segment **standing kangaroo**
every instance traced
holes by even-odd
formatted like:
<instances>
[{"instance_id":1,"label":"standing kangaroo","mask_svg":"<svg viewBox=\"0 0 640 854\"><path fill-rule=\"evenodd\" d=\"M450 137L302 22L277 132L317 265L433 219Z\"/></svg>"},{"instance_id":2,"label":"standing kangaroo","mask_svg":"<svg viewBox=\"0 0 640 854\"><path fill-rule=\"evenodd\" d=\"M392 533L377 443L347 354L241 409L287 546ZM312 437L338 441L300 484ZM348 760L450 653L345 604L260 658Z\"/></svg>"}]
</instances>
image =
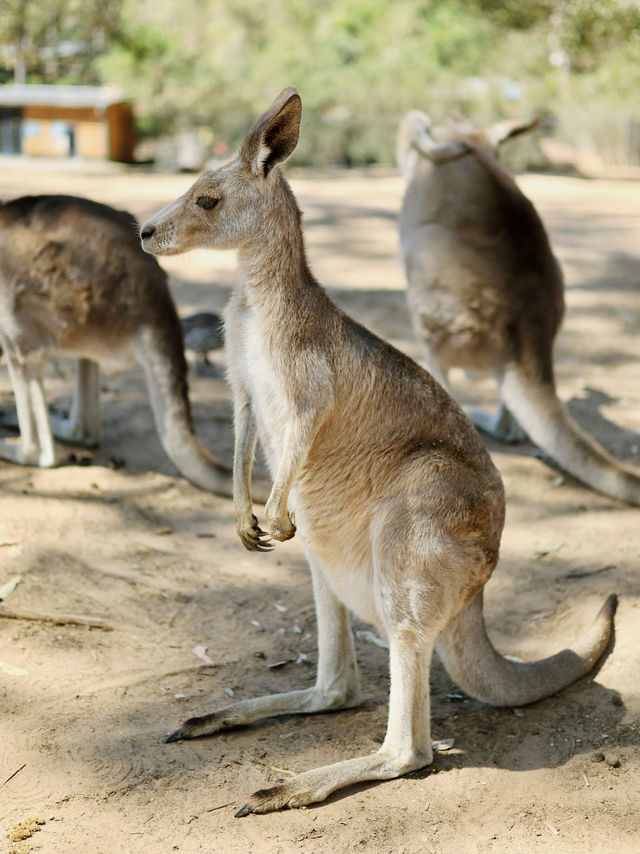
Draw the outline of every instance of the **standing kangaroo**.
<instances>
[{"instance_id":1,"label":"standing kangaroo","mask_svg":"<svg viewBox=\"0 0 640 854\"><path fill-rule=\"evenodd\" d=\"M399 217L401 249L408 283L408 299L416 335L424 344L427 368L446 388L448 368L460 367L473 372L491 372L497 380L501 397L496 416L472 409L470 414L477 427L504 441L522 441L527 435L566 471L595 490L633 504L640 504L640 471L615 460L571 419L556 394L552 356L553 345L564 311L562 273L550 247L546 232L537 212L496 157L500 143L535 126L535 122L504 121L484 130L472 130L465 124L431 130L428 116L413 110L402 121L398 136L397 160L408 184Z\"/></svg>"},{"instance_id":2,"label":"standing kangaroo","mask_svg":"<svg viewBox=\"0 0 640 854\"><path fill-rule=\"evenodd\" d=\"M239 278L225 313L225 341L234 396L236 440L234 482L239 537L248 549L261 551L300 532L311 570L316 608L319 656L315 687L235 703L184 723L167 741L214 733L271 716L355 707L362 701L347 607L375 626L389 642L391 682L388 729L379 751L309 771L254 795L235 814L241 816L322 801L333 791L360 781L390 779L432 763L428 669L435 644L451 676L472 696L496 705L522 705L552 694L590 670L603 652L610 637L616 597L609 597L586 636L573 646L549 658L529 664L513 662L496 652L487 636L482 615L482 589L496 564L504 515L504 493L499 475L467 416L427 372L341 312L315 280L306 262L299 207L279 167L297 145L302 106L296 89L286 88L248 132L237 158L215 172L206 172L185 194L145 223L140 231L144 249L155 254L175 254L200 246L239 249ZM261 530L252 511L249 475L258 434L275 482L265 509L267 533Z\"/></svg>"},{"instance_id":3,"label":"standing kangaroo","mask_svg":"<svg viewBox=\"0 0 640 854\"><path fill-rule=\"evenodd\" d=\"M113 370L123 370L138 360L144 368L156 425L165 451L182 474L199 487L229 497L233 492L232 473L205 450L194 433L189 400L181 327L167 284L166 274L156 261L140 250L137 223L131 215L85 199L68 196L35 196L15 199L0 206L0 343L8 364L15 397L20 438L0 440L0 457L16 462L46 467L56 464L56 452L52 432L63 440L96 445L100 438L98 362ZM79 359L73 403L68 420L48 415L42 380L47 354L73 356ZM259 493L268 494L264 485L258 484Z\"/></svg>"}]
</instances>

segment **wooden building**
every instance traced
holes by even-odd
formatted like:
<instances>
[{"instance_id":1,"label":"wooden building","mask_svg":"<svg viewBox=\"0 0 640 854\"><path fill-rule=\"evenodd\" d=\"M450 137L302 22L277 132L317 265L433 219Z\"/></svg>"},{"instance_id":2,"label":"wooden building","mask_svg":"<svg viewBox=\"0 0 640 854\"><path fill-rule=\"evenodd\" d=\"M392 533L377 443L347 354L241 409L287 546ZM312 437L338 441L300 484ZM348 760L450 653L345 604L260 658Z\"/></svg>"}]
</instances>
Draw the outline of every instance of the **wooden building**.
<instances>
[{"instance_id":1,"label":"wooden building","mask_svg":"<svg viewBox=\"0 0 640 854\"><path fill-rule=\"evenodd\" d=\"M21 154L46 156L98 158L132 163L135 144L135 133L131 105L124 100L120 91L111 87L35 85L30 84L0 86L0 154Z\"/></svg>"}]
</instances>

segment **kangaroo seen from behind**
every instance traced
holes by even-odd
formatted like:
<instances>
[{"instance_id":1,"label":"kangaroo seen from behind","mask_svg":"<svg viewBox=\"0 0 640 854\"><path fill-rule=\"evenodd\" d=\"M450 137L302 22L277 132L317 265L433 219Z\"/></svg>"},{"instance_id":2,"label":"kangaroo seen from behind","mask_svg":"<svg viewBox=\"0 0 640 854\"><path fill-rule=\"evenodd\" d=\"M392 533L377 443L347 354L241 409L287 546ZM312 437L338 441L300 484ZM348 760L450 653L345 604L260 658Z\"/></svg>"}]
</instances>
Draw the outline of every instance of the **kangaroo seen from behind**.
<instances>
[{"instance_id":1,"label":"kangaroo seen from behind","mask_svg":"<svg viewBox=\"0 0 640 854\"><path fill-rule=\"evenodd\" d=\"M427 368L446 388L448 371L452 366L496 376L501 400L495 417L473 409L470 414L477 426L498 439L521 442L527 435L567 472L600 493L640 505L640 471L617 461L575 423L556 395L552 349L564 312L563 278L539 215L497 157L500 143L531 128L536 122L505 121L480 131L463 122L431 130L429 118L417 109L407 114L399 128L397 160L408 183L398 221L402 253L408 284L408 299L416 335L424 344Z\"/></svg>"},{"instance_id":2,"label":"kangaroo seen from behind","mask_svg":"<svg viewBox=\"0 0 640 854\"><path fill-rule=\"evenodd\" d=\"M34 196L15 199L0 206L0 344L7 360L15 397L20 438L0 440L0 456L18 463L52 467L57 462L53 434L67 441L95 445L100 439L98 363L115 372L129 367L139 360L145 370L155 421L164 449L182 474L198 486L222 495L232 495L232 472L207 453L195 435L189 402L181 326L168 287L166 274L155 260L140 250L137 224L132 215L83 198L67 196ZM79 361L72 408L68 420L48 415L43 386L43 367L49 354L76 357Z\"/></svg>"},{"instance_id":3,"label":"kangaroo seen from behind","mask_svg":"<svg viewBox=\"0 0 640 854\"><path fill-rule=\"evenodd\" d=\"M205 735L275 715L354 707L362 701L347 607L374 625L389 642L391 683L387 734L379 751L306 772L252 796L235 814L240 816L321 801L334 791L359 781L390 779L432 763L428 676L434 644L453 678L470 694L495 705L520 705L550 695L587 672L604 651L611 633L615 596L608 599L585 638L553 657L529 664L512 662L496 652L486 634L482 611L482 589L497 561L505 508L501 479L471 422L444 389L422 368L338 310L314 278L306 261L298 204L279 167L297 146L302 104L296 89L288 88L254 124L235 159L215 172L207 172L180 198L142 225L143 248L156 254L173 254L199 246L239 248L239 277L225 314L225 339L235 407L235 498L239 536L247 548L259 551L271 546L267 538L283 541L300 534L311 569L316 607L319 655L315 687L239 702L185 722L168 741ZM249 472L258 435L275 481L265 509L266 535L252 512Z\"/></svg>"}]
</instances>

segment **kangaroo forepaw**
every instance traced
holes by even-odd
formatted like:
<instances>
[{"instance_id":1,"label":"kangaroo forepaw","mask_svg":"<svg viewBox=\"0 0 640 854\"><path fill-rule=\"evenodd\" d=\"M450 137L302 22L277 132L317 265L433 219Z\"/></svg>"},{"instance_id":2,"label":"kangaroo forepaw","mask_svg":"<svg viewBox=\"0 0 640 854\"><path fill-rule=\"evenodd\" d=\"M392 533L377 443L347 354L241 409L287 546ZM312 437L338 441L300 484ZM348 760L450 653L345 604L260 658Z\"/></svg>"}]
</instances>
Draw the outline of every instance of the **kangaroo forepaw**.
<instances>
[{"instance_id":1,"label":"kangaroo forepaw","mask_svg":"<svg viewBox=\"0 0 640 854\"><path fill-rule=\"evenodd\" d=\"M273 544L263 538L269 535L258 526L258 521L255 515L251 516L251 524L244 526L239 524L237 528L237 532L245 548L251 551L268 551L273 549Z\"/></svg>"},{"instance_id":2,"label":"kangaroo forepaw","mask_svg":"<svg viewBox=\"0 0 640 854\"><path fill-rule=\"evenodd\" d=\"M271 538L282 542L290 539L295 535L296 529L295 522L293 514L283 511L275 502L272 504L268 503L265 509L268 530Z\"/></svg>"},{"instance_id":3,"label":"kangaroo forepaw","mask_svg":"<svg viewBox=\"0 0 640 854\"><path fill-rule=\"evenodd\" d=\"M269 535L274 539L283 542L290 539L295 535L296 527L290 515L287 515L286 519L282 521L280 520L269 523Z\"/></svg>"}]
</instances>

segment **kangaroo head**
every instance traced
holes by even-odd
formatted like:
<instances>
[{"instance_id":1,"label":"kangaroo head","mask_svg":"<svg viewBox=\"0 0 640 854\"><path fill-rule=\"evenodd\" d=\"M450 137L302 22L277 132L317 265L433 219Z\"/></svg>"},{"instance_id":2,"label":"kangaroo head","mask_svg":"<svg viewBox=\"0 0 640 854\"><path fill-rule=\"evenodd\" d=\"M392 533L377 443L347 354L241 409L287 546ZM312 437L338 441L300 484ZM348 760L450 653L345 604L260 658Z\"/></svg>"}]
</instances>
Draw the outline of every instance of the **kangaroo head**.
<instances>
[{"instance_id":1,"label":"kangaroo head","mask_svg":"<svg viewBox=\"0 0 640 854\"><path fill-rule=\"evenodd\" d=\"M466 119L458 118L453 119L446 125L432 129L431 121L428 115L418 110L413 110L406 114L399 127L397 143L397 163L407 180L411 177L421 157L426 159L435 165L458 158L473 149L480 150L498 159L500 145L515 136L530 131L538 125L538 119L528 120L504 120L484 128L478 128Z\"/></svg>"},{"instance_id":2,"label":"kangaroo head","mask_svg":"<svg viewBox=\"0 0 640 854\"><path fill-rule=\"evenodd\" d=\"M289 157L297 145L302 111L301 97L293 86L283 91L273 103L256 121L246 136L238 154L232 161L215 171L207 171L180 197L166 206L142 225L140 232L143 249L151 254L162 255L178 254L198 247L233 249L247 244L266 228L273 213L273 196L278 185L277 166Z\"/></svg>"}]
</instances>

